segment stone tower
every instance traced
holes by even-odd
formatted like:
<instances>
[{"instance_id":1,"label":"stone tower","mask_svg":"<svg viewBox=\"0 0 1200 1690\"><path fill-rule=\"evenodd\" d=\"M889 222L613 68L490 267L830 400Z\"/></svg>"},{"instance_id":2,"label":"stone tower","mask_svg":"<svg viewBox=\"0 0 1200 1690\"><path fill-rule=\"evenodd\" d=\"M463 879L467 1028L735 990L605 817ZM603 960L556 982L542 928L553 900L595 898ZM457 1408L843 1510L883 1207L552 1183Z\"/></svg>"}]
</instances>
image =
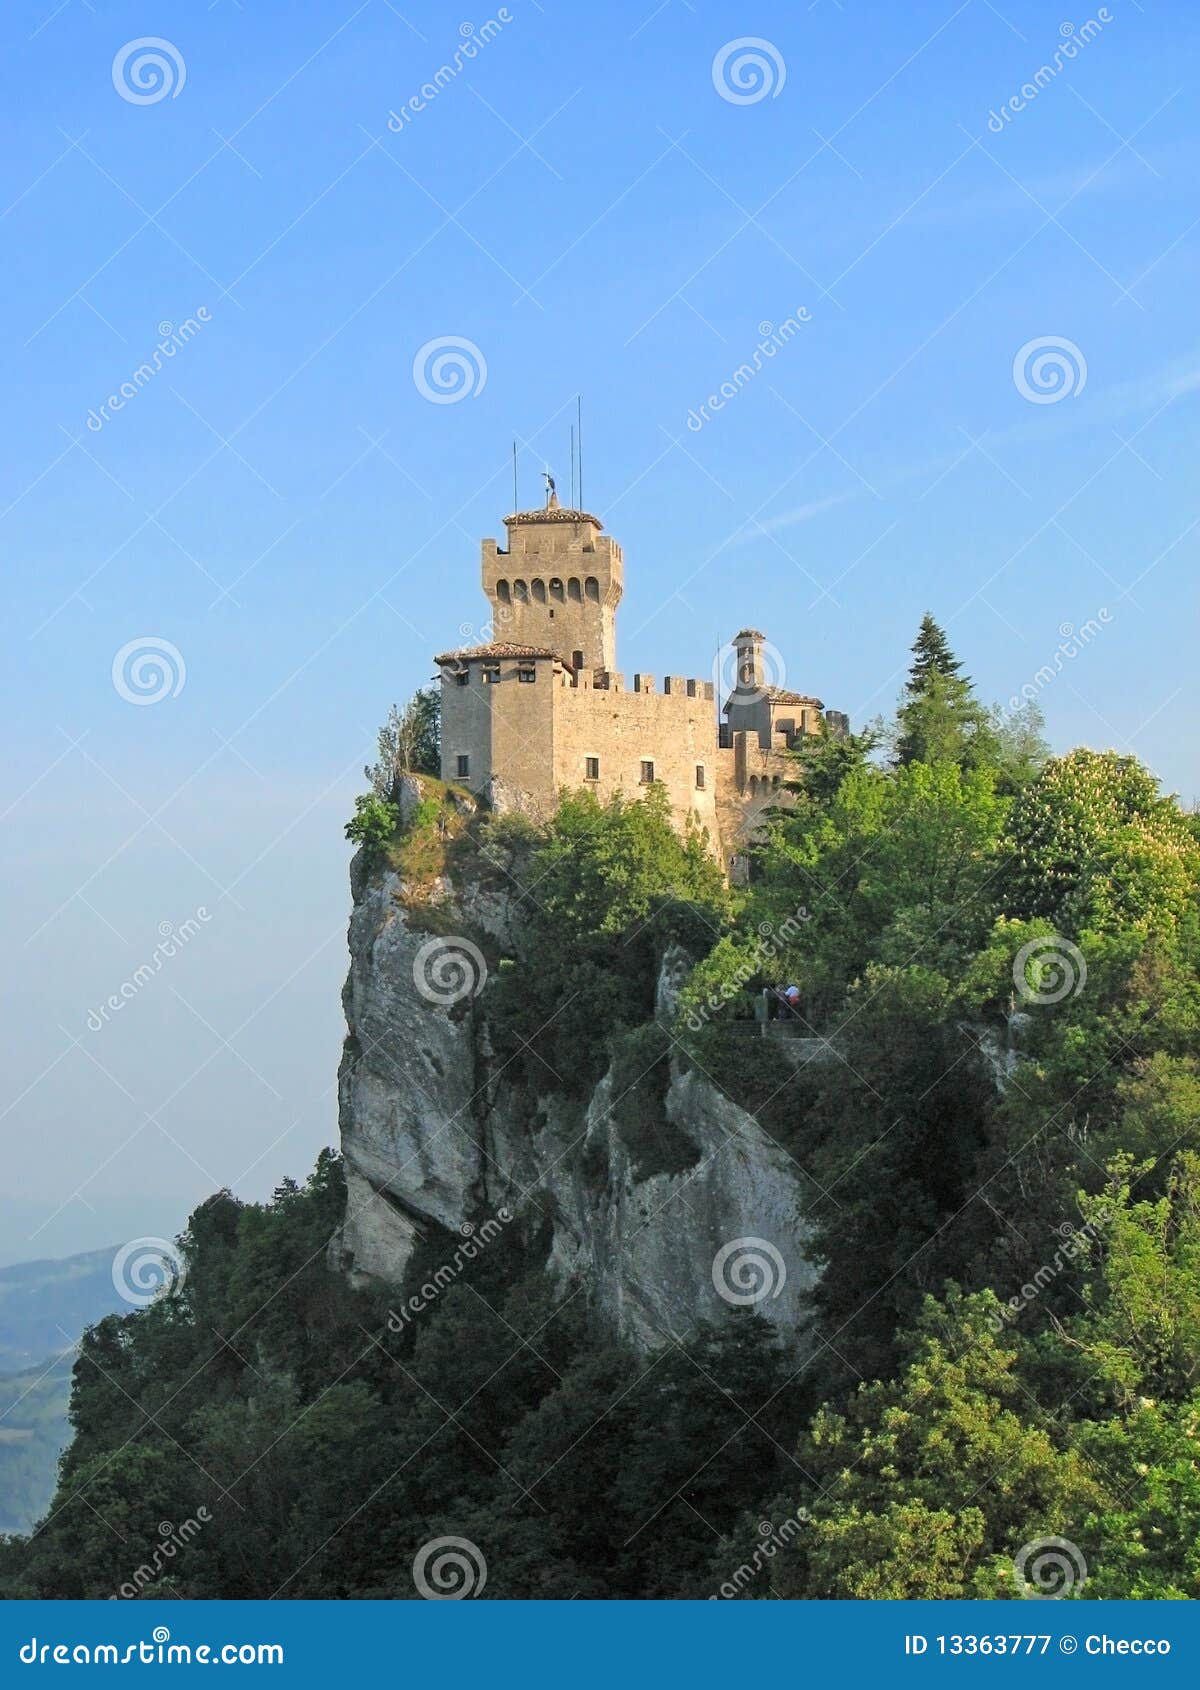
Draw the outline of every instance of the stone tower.
<instances>
[{"instance_id":1,"label":"stone tower","mask_svg":"<svg viewBox=\"0 0 1200 1690\"><path fill-rule=\"evenodd\" d=\"M623 560L620 545L602 533L600 520L582 510L561 508L553 492L544 509L516 513L506 518L507 548L503 550L493 538L482 542L482 583L491 607L494 640L547 648L556 653L571 669L607 673L616 669L615 612L623 593Z\"/></svg>"},{"instance_id":2,"label":"stone tower","mask_svg":"<svg viewBox=\"0 0 1200 1690\"><path fill-rule=\"evenodd\" d=\"M735 637L734 643L737 669L736 690L741 693L754 694L760 691L765 683L763 652L765 636L757 630L743 628Z\"/></svg>"}]
</instances>

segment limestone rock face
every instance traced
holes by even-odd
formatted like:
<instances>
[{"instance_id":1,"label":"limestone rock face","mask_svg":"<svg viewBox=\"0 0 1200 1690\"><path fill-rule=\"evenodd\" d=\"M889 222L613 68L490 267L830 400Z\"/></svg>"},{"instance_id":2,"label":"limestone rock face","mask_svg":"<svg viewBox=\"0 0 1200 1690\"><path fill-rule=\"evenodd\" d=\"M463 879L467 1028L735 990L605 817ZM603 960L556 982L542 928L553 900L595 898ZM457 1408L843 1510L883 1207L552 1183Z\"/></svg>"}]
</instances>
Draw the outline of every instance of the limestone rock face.
<instances>
[{"instance_id":1,"label":"limestone rock face","mask_svg":"<svg viewBox=\"0 0 1200 1690\"><path fill-rule=\"evenodd\" d=\"M732 1305L746 1305L798 1338L810 1320L809 1296L817 1271L805 1258L799 1169L756 1123L696 1071L675 1062L665 1104L667 1120L694 1147L695 1161L685 1172L640 1177L611 1112L612 1075L602 1077L584 1108L550 1090L536 1097L509 1081L488 1040L487 989L476 990L486 968L480 948L459 934L473 933L508 951L514 914L502 891L469 884L433 888L436 921L422 905L405 906L401 882L392 873L365 874L361 862L352 870L351 967L343 996L348 1030L340 1077L340 1124L348 1187L347 1217L333 1247L334 1260L351 1276L401 1284L418 1240L468 1234L483 1217L503 1214L550 1238L548 1269L565 1291L581 1285L597 1314L625 1339L648 1349L687 1335L701 1318L716 1319ZM688 960L682 951L667 950L658 979L656 1016L667 1025Z\"/></svg>"}]
</instances>

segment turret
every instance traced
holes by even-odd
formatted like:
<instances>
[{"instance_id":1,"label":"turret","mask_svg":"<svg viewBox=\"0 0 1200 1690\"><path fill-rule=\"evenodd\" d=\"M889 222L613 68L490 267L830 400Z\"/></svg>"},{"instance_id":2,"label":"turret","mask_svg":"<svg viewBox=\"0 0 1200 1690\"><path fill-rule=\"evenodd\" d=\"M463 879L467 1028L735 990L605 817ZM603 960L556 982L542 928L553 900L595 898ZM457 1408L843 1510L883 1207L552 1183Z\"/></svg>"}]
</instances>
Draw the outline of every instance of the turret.
<instances>
[{"instance_id":1,"label":"turret","mask_svg":"<svg viewBox=\"0 0 1200 1690\"><path fill-rule=\"evenodd\" d=\"M551 648L573 669L616 670L615 612L623 593L623 560L620 545L603 533L599 519L583 510L562 508L552 491L544 509L516 513L505 518L507 545L502 549L493 538L482 542L482 585L491 605L494 639Z\"/></svg>"},{"instance_id":2,"label":"turret","mask_svg":"<svg viewBox=\"0 0 1200 1690\"><path fill-rule=\"evenodd\" d=\"M743 629L735 637L734 643L736 656L736 690L740 693L757 693L763 688L765 681L763 650L765 636L757 630Z\"/></svg>"}]
</instances>

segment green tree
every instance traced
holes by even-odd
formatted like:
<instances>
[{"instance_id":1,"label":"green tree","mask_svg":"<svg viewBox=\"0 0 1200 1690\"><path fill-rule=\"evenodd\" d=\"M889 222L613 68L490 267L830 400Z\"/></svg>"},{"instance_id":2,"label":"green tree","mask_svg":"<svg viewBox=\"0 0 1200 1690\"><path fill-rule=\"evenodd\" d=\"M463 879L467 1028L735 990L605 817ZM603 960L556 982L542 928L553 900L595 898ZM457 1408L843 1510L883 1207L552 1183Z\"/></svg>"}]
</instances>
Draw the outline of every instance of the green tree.
<instances>
[{"instance_id":1,"label":"green tree","mask_svg":"<svg viewBox=\"0 0 1200 1690\"><path fill-rule=\"evenodd\" d=\"M924 691L933 675L952 678L960 675L962 665L950 648L946 634L930 613L926 612L923 616L912 649L913 658L910 666L906 690L914 697ZM969 678L963 677L968 685Z\"/></svg>"},{"instance_id":2,"label":"green tree","mask_svg":"<svg viewBox=\"0 0 1200 1690\"><path fill-rule=\"evenodd\" d=\"M728 905L727 889L702 835L691 829L683 837L674 829L666 794L657 786L633 804L616 797L602 805L591 793L565 794L541 844L519 871L517 893L523 917L515 957L499 970L488 996L498 1047L513 1065L512 1076L577 1095L588 1088L608 1064L615 1038L653 1018L660 961L669 940L705 947L720 931Z\"/></svg>"},{"instance_id":3,"label":"green tree","mask_svg":"<svg viewBox=\"0 0 1200 1690\"><path fill-rule=\"evenodd\" d=\"M803 1082L786 1092L791 1114L784 1140L811 1182L806 1216L811 1233L805 1252L824 1270L813 1294L821 1335L828 1343L817 1364L824 1378L840 1386L847 1374L886 1376L893 1362L896 1331L913 1318L921 1300L957 1265L954 1221L975 1190L974 1175L995 1104L995 1085L973 1038L959 1024L945 979L929 970L873 966L850 994L832 1060L804 1073Z\"/></svg>"},{"instance_id":4,"label":"green tree","mask_svg":"<svg viewBox=\"0 0 1200 1690\"><path fill-rule=\"evenodd\" d=\"M1012 863L1003 889L1007 913L1025 918L1045 916L1066 932L1135 930L1172 932L1182 924L1194 925L1197 887L1200 882L1200 854L1195 835L1173 800L1162 795L1154 777L1132 757L1081 749L1052 760L1016 800L1011 814L1008 845Z\"/></svg>"},{"instance_id":5,"label":"green tree","mask_svg":"<svg viewBox=\"0 0 1200 1690\"><path fill-rule=\"evenodd\" d=\"M1029 699L1012 711L1006 712L995 706L991 714L996 746L997 789L1008 796L1018 792L1044 768L1050 754L1044 735L1044 716L1036 700Z\"/></svg>"},{"instance_id":6,"label":"green tree","mask_svg":"<svg viewBox=\"0 0 1200 1690\"><path fill-rule=\"evenodd\" d=\"M899 767L916 762L934 763L948 761L969 769L996 765L999 744L991 716L975 696L969 678L961 674L961 664L951 651L944 632L929 614L925 614L913 646L913 660L898 713L895 731L894 756Z\"/></svg>"},{"instance_id":7,"label":"green tree","mask_svg":"<svg viewBox=\"0 0 1200 1690\"><path fill-rule=\"evenodd\" d=\"M415 692L402 710L393 704L378 736L378 756L376 762L364 769L375 796L386 803L394 803L398 800L400 782L406 774L440 775L440 736L441 706L440 687L429 687Z\"/></svg>"},{"instance_id":8,"label":"green tree","mask_svg":"<svg viewBox=\"0 0 1200 1690\"><path fill-rule=\"evenodd\" d=\"M372 860L379 860L395 836L400 824L400 811L396 804L381 798L374 791L358 796L355 801L355 814L345 827L345 837L357 845L364 847Z\"/></svg>"},{"instance_id":9,"label":"green tree","mask_svg":"<svg viewBox=\"0 0 1200 1690\"><path fill-rule=\"evenodd\" d=\"M789 750L796 765L796 775L787 785L821 808L829 808L848 775L863 766L878 743L879 735L873 728L860 733L834 734L823 720L818 733L802 735Z\"/></svg>"},{"instance_id":10,"label":"green tree","mask_svg":"<svg viewBox=\"0 0 1200 1690\"><path fill-rule=\"evenodd\" d=\"M966 1298L952 1288L941 1302L929 1297L903 1344L905 1359L896 1380L862 1385L841 1410L820 1409L799 1441L796 1458L804 1476L766 1514L776 1520L799 1501L811 1518L772 1562L769 1591L756 1584L748 1595L816 1599L872 1599L986 1597L1016 1594L1012 1559L1024 1544L1039 1537L1079 1535L1081 1520L1103 1494L1080 1454L1057 1448L1049 1428L1032 1423L1038 1413L1019 1374L1017 1349L995 1333L996 1300L987 1293ZM752 1546L753 1522L717 1556L717 1568Z\"/></svg>"}]
</instances>

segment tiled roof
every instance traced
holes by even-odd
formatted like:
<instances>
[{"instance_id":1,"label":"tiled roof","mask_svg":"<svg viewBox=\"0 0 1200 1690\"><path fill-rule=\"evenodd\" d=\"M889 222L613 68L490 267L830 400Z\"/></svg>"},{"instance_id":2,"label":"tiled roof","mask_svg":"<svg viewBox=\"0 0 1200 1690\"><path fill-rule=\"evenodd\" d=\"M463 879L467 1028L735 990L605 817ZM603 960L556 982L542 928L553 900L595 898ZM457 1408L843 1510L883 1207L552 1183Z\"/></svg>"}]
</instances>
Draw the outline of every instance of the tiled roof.
<instances>
[{"instance_id":1,"label":"tiled roof","mask_svg":"<svg viewBox=\"0 0 1200 1690\"><path fill-rule=\"evenodd\" d=\"M533 659L554 659L560 662L564 661L560 654L548 648L510 642L496 642L489 644L459 649L438 655L434 660L438 664L478 659L495 660L528 658Z\"/></svg>"},{"instance_id":2,"label":"tiled roof","mask_svg":"<svg viewBox=\"0 0 1200 1690\"><path fill-rule=\"evenodd\" d=\"M769 686L763 690L771 704L815 706L819 708L823 707L821 700L809 695L801 695L791 691L773 686Z\"/></svg>"},{"instance_id":3,"label":"tiled roof","mask_svg":"<svg viewBox=\"0 0 1200 1690\"><path fill-rule=\"evenodd\" d=\"M553 506L538 509L516 512L503 519L507 526L541 523L574 523L585 522L593 524L597 529L603 529L603 524L594 515L580 509Z\"/></svg>"}]
</instances>

